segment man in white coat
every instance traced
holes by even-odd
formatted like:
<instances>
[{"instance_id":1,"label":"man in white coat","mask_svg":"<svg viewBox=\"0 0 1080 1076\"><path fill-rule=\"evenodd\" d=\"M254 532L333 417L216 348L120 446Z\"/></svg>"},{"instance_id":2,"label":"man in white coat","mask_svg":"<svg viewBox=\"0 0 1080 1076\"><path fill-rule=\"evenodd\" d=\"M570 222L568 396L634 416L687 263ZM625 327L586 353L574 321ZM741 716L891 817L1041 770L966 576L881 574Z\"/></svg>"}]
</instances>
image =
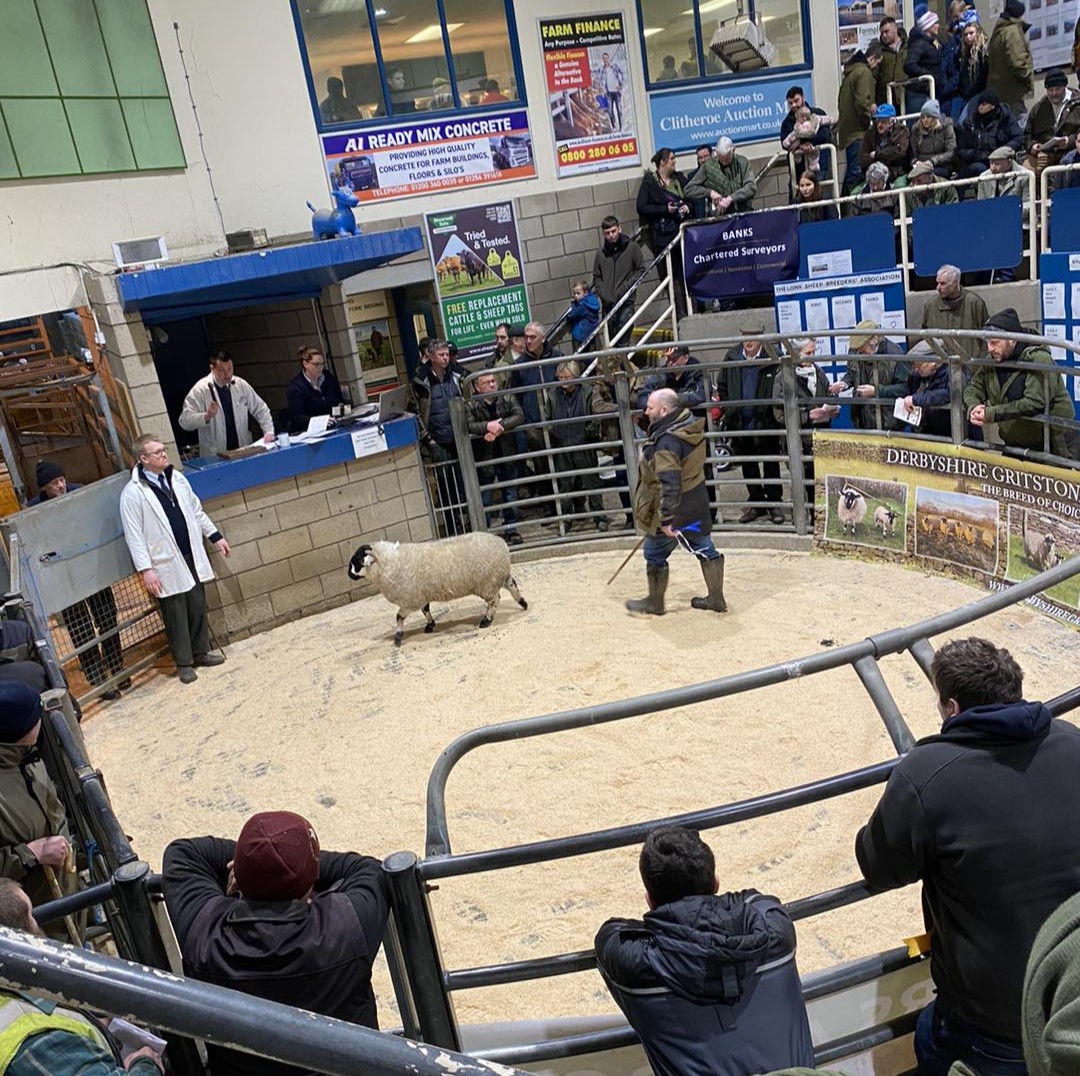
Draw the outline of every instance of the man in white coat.
<instances>
[{"instance_id":1,"label":"man in white coat","mask_svg":"<svg viewBox=\"0 0 1080 1076\"><path fill-rule=\"evenodd\" d=\"M186 478L172 467L162 441L152 435L143 435L134 444L137 461L129 483L121 493L120 507L125 539L135 567L140 572L147 591L157 598L180 681L186 684L197 680L196 667L220 665L225 659L220 655L209 653L209 634L203 585L214 577L204 544L204 538L227 558L231 547L206 514Z\"/></svg>"},{"instance_id":2,"label":"man in white coat","mask_svg":"<svg viewBox=\"0 0 1080 1076\"><path fill-rule=\"evenodd\" d=\"M219 451L246 447L249 443L249 418L254 418L262 430L264 442L271 443L275 437L272 415L268 406L246 380L234 376L232 358L226 351L220 351L210 358L210 373L195 384L186 396L178 424L187 431L198 430L200 457L215 457Z\"/></svg>"}]
</instances>

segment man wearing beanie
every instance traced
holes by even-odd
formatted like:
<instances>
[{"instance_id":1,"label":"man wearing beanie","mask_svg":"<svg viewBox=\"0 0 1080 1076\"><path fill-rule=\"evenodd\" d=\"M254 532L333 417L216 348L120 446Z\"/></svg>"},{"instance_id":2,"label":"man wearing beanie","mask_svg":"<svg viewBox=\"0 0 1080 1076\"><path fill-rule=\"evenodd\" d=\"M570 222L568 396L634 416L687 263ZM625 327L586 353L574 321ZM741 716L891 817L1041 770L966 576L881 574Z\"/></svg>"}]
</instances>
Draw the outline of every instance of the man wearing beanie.
<instances>
[{"instance_id":1,"label":"man wearing beanie","mask_svg":"<svg viewBox=\"0 0 1080 1076\"><path fill-rule=\"evenodd\" d=\"M938 42L939 18L935 12L928 10L919 16L909 36L907 55L904 65L904 71L907 78L921 80L905 88L904 109L906 113L918 113L929 97L931 83L927 80L932 77L935 88L941 83L940 47Z\"/></svg>"},{"instance_id":2,"label":"man wearing beanie","mask_svg":"<svg viewBox=\"0 0 1080 1076\"><path fill-rule=\"evenodd\" d=\"M846 167L841 194L846 195L862 180L864 172L860 159L862 141L874 118L876 83L875 71L882 60L882 47L880 42L871 42L865 52L857 50L844 66L839 90L836 134L838 150L845 154Z\"/></svg>"},{"instance_id":3,"label":"man wearing beanie","mask_svg":"<svg viewBox=\"0 0 1080 1076\"><path fill-rule=\"evenodd\" d=\"M919 1017L914 1043L921 1076L945 1076L952 1062L964 1062L982 1076L1020 1076L1025 1072L1021 1044L1021 998L1028 955L1041 925L1062 900L1080 890L1080 784L1080 728L1054 718L1044 704L1023 699L1023 673L1010 653L979 637L949 641L935 654L930 671L943 724L939 733L921 739L896 765L870 821L856 836L856 858L865 879L876 889L892 889L921 881L925 928L931 935L931 972L937 995Z\"/></svg>"},{"instance_id":4,"label":"man wearing beanie","mask_svg":"<svg viewBox=\"0 0 1080 1076\"><path fill-rule=\"evenodd\" d=\"M1031 109L1024 131L1024 145L1037 175L1046 167L1058 164L1066 151L1071 148L1076 134L1080 129L1080 96L1069 89L1066 74L1063 70L1051 70L1044 78L1044 94Z\"/></svg>"},{"instance_id":5,"label":"man wearing beanie","mask_svg":"<svg viewBox=\"0 0 1080 1076\"><path fill-rule=\"evenodd\" d=\"M65 813L52 780L35 748L40 732L43 708L40 695L26 684L0 681L0 876L19 882L34 906L52 900L54 895L45 868L52 870L64 893L75 892L78 888L70 844L70 835ZM64 923L60 920L46 927L47 932L59 940L70 941Z\"/></svg>"},{"instance_id":6,"label":"man wearing beanie","mask_svg":"<svg viewBox=\"0 0 1080 1076\"><path fill-rule=\"evenodd\" d=\"M163 893L183 958L184 973L197 979L377 1029L376 1003L371 984L371 969L384 935L388 910L388 894L380 862L370 856L322 851L311 824L298 814L280 811L255 814L245 823L236 841L211 837L174 840L164 852ZM213 1076L302 1076L302 1070L208 1044Z\"/></svg>"},{"instance_id":7,"label":"man wearing beanie","mask_svg":"<svg viewBox=\"0 0 1080 1076\"><path fill-rule=\"evenodd\" d=\"M79 650L78 661L91 686L102 685L109 677L118 675L123 669L121 639L117 629L117 608L111 587L107 587L61 610L60 617L70 637L73 649ZM78 483L68 483L63 467L54 461L43 459L36 464L36 483L39 493L27 502L28 507L54 500L64 494L82 488ZM119 684L102 692L100 698L114 700L120 697L120 688L131 687L131 678L126 678ZM105 636L99 648L98 644L88 645L96 637Z\"/></svg>"},{"instance_id":8,"label":"man wearing beanie","mask_svg":"<svg viewBox=\"0 0 1080 1076\"><path fill-rule=\"evenodd\" d=\"M1027 37L1029 26L1023 19L1025 7L1020 0L1006 0L1002 14L995 25L988 46L988 66L987 89L996 93L1001 101L1013 114L1021 126L1027 121L1025 98L1034 91L1034 72L1032 56Z\"/></svg>"},{"instance_id":9,"label":"man wearing beanie","mask_svg":"<svg viewBox=\"0 0 1080 1076\"><path fill-rule=\"evenodd\" d=\"M983 366L975 368L962 396L970 423L979 428L994 422L1002 442L1007 445L1042 452L1047 450L1043 430L1049 434L1049 452L1067 459L1070 455L1065 428L1046 425L1032 418L1046 413L1046 401L1049 396L1049 415L1073 420L1075 412L1069 392L1047 347L1036 344L1027 344L991 334L994 329L1010 333L1026 333L1014 308L1006 308L990 318L984 327L988 334L986 344L989 356L995 363L1035 363L1052 368L1053 372L1039 372Z\"/></svg>"}]
</instances>

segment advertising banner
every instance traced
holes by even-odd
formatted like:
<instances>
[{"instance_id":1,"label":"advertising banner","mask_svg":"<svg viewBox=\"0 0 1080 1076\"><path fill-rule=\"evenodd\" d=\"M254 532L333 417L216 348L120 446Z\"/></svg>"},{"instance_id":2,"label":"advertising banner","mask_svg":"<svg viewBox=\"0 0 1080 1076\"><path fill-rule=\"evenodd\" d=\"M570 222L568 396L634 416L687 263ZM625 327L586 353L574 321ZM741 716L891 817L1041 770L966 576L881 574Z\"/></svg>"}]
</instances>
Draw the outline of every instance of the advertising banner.
<instances>
[{"instance_id":1,"label":"advertising banner","mask_svg":"<svg viewBox=\"0 0 1080 1076\"><path fill-rule=\"evenodd\" d=\"M961 447L892 436L886 439L866 434L814 433L813 451L817 481L817 548L876 557L963 579L992 590L1003 589L1080 552L1080 476L1075 472ZM1080 626L1080 578L1072 578L1027 602L1071 626Z\"/></svg>"},{"instance_id":2,"label":"advertising banner","mask_svg":"<svg viewBox=\"0 0 1080 1076\"><path fill-rule=\"evenodd\" d=\"M394 123L385 127L359 129L320 136L328 174L332 187L349 186L361 202L401 197L534 177L536 172L526 110L520 109L498 113Z\"/></svg>"},{"instance_id":3,"label":"advertising banner","mask_svg":"<svg viewBox=\"0 0 1080 1076\"><path fill-rule=\"evenodd\" d=\"M641 162L623 14L611 13L570 18L538 19L553 130L558 178L597 172Z\"/></svg>"},{"instance_id":4,"label":"advertising banner","mask_svg":"<svg viewBox=\"0 0 1080 1076\"><path fill-rule=\"evenodd\" d=\"M775 282L795 278L799 265L798 236L798 211L794 209L742 214L729 219L687 228L684 235L684 271L687 286L692 298L704 300L729 298L734 296L770 293Z\"/></svg>"},{"instance_id":5,"label":"advertising banner","mask_svg":"<svg viewBox=\"0 0 1080 1076\"><path fill-rule=\"evenodd\" d=\"M447 338L459 347L459 359L467 359L492 349L495 326L499 323L524 324L530 319L523 270L523 260L512 203L505 202L451 211L427 214L425 220L428 243L435 272L436 286Z\"/></svg>"},{"instance_id":6,"label":"advertising banner","mask_svg":"<svg viewBox=\"0 0 1080 1076\"><path fill-rule=\"evenodd\" d=\"M777 139L780 126L788 111L785 94L792 81L788 76L781 79L747 81L730 88L697 87L680 91L651 93L649 97L654 148L668 147L678 152L687 152L702 144L714 145L720 136L727 135L736 143Z\"/></svg>"}]
</instances>

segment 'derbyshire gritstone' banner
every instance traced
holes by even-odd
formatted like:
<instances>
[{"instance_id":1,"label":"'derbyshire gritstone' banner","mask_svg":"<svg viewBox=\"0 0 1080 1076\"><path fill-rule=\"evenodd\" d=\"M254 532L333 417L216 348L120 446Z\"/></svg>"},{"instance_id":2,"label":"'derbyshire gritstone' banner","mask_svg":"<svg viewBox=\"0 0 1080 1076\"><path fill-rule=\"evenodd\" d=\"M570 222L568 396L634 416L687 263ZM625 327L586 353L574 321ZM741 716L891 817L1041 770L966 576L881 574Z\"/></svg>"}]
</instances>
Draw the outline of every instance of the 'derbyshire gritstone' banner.
<instances>
[{"instance_id":1,"label":"'derbyshire gritstone' banner","mask_svg":"<svg viewBox=\"0 0 1080 1076\"><path fill-rule=\"evenodd\" d=\"M899 437L880 438L867 434L815 433L813 447L816 474L818 519L815 545L822 550L851 552L909 563L997 590L1022 581L1080 552L1080 476L1076 472L962 447ZM1068 624L1080 627L1080 578L1074 577L1029 600L1030 604ZM853 499L852 509L841 510L841 492L847 488L862 497Z\"/></svg>"}]
</instances>

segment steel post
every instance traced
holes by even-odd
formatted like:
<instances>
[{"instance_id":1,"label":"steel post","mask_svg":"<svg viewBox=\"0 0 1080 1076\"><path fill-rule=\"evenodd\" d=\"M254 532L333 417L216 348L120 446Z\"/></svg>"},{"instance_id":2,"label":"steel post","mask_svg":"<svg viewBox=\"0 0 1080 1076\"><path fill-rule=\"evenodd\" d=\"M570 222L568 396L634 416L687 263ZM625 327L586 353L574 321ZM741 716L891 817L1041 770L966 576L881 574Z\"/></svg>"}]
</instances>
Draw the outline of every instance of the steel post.
<instances>
[{"instance_id":1,"label":"steel post","mask_svg":"<svg viewBox=\"0 0 1080 1076\"><path fill-rule=\"evenodd\" d=\"M786 436L787 462L790 477L793 520L797 534L803 535L807 533L805 473L802 451L802 434L800 426L800 411L796 385L795 368L796 356L784 355L781 359L781 371L784 417Z\"/></svg>"},{"instance_id":2,"label":"steel post","mask_svg":"<svg viewBox=\"0 0 1080 1076\"><path fill-rule=\"evenodd\" d=\"M468 432L464 398L457 396L450 399L450 414L458 460L458 465L462 478L471 527L474 532L487 531L487 526L475 459L473 452L471 438Z\"/></svg>"},{"instance_id":3,"label":"steel post","mask_svg":"<svg viewBox=\"0 0 1080 1076\"><path fill-rule=\"evenodd\" d=\"M967 436L967 421L966 410L963 400L963 393L966 381L963 360L957 356L949 358L950 411L951 435L954 444L962 444Z\"/></svg>"},{"instance_id":4,"label":"steel post","mask_svg":"<svg viewBox=\"0 0 1080 1076\"><path fill-rule=\"evenodd\" d=\"M630 388L629 375L625 369L619 369L615 373L614 383L620 434L622 442L624 461L631 502L638 482L638 458L635 434L635 424L631 412L635 403L630 399Z\"/></svg>"},{"instance_id":5,"label":"steel post","mask_svg":"<svg viewBox=\"0 0 1080 1076\"><path fill-rule=\"evenodd\" d=\"M903 718L896 703L883 679L877 661L867 654L855 660L853 666L880 715L898 754L905 754L915 745L915 738Z\"/></svg>"}]
</instances>

